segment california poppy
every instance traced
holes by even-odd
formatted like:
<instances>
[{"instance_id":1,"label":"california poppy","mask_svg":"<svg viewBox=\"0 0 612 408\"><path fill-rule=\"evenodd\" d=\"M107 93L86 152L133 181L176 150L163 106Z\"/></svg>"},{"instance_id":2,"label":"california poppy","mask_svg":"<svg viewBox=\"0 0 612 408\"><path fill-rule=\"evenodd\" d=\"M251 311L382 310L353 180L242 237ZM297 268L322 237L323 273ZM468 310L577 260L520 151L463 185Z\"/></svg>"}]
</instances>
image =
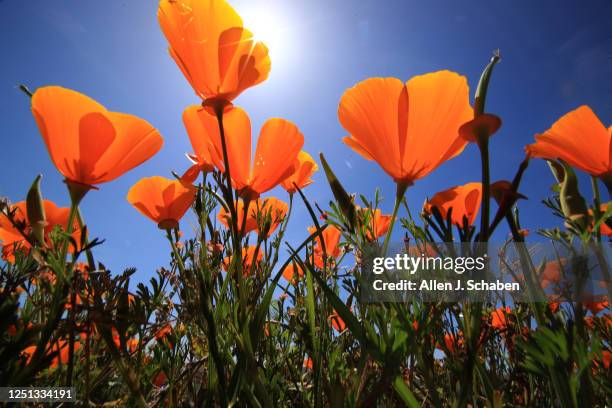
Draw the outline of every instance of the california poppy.
<instances>
[{"instance_id":1,"label":"california poppy","mask_svg":"<svg viewBox=\"0 0 612 408\"><path fill-rule=\"evenodd\" d=\"M601 235L608 236L612 236L612 228L609 227L605 221L608 221L609 219L602 221L599 226L599 228ZM600 205L600 211L603 215L607 211L608 205L610 203L605 203ZM593 217L593 211L589 209L589 215Z\"/></svg>"},{"instance_id":2,"label":"california poppy","mask_svg":"<svg viewBox=\"0 0 612 408\"><path fill-rule=\"evenodd\" d=\"M444 341L446 350L452 354L455 354L459 349L463 347L464 343L463 332L459 331L456 333L446 333L444 336Z\"/></svg>"},{"instance_id":3,"label":"california poppy","mask_svg":"<svg viewBox=\"0 0 612 408\"><path fill-rule=\"evenodd\" d=\"M301 189L313 183L312 176L318 169L318 165L308 153L304 151L300 151L297 158L300 163L294 173L282 182L281 185L287 192L291 194L297 192L295 185Z\"/></svg>"},{"instance_id":4,"label":"california poppy","mask_svg":"<svg viewBox=\"0 0 612 408\"><path fill-rule=\"evenodd\" d=\"M127 199L139 212L157 223L160 229L167 229L178 228L179 221L194 202L196 189L192 185L176 180L172 180L157 176L142 179L132 186L127 195Z\"/></svg>"},{"instance_id":5,"label":"california poppy","mask_svg":"<svg viewBox=\"0 0 612 408\"><path fill-rule=\"evenodd\" d=\"M556 284L560 283L562 280L562 276L563 268L569 261L565 258L561 258L559 259L546 262L539 277L542 288L546 289L551 283Z\"/></svg>"},{"instance_id":6,"label":"california poppy","mask_svg":"<svg viewBox=\"0 0 612 408\"><path fill-rule=\"evenodd\" d=\"M305 358L303 363L303 367L309 370L312 370L313 368L313 360L310 358Z\"/></svg>"},{"instance_id":7,"label":"california poppy","mask_svg":"<svg viewBox=\"0 0 612 408\"><path fill-rule=\"evenodd\" d=\"M31 246L21 233L11 222L8 217L4 212L0 212L0 243L2 243L2 258L12 262L14 261L14 251L18 248L28 252ZM70 208L63 207L59 207L54 203L48 200L43 200L43 205L45 210L46 220L44 231L45 242L49 243L49 235L54 228L59 227L66 231L68 226ZM8 210L14 213L16 223L24 223L26 235L32 230L28 220L25 200L12 205ZM72 229L72 237L77 243L80 242L80 229L75 219Z\"/></svg>"},{"instance_id":8,"label":"california poppy","mask_svg":"<svg viewBox=\"0 0 612 408\"><path fill-rule=\"evenodd\" d=\"M329 323L330 323L334 330L339 331L337 332L342 332L345 330L346 326L345 322L343 320L335 310L334 311L328 318Z\"/></svg>"},{"instance_id":9,"label":"california poppy","mask_svg":"<svg viewBox=\"0 0 612 408\"><path fill-rule=\"evenodd\" d=\"M305 273L301 266L297 265L297 264L292 262L283 270L282 274L285 279L293 285L296 285L299 280L302 279Z\"/></svg>"},{"instance_id":10,"label":"california poppy","mask_svg":"<svg viewBox=\"0 0 612 408\"><path fill-rule=\"evenodd\" d=\"M254 203L249 205L249 210L247 214L246 220L244 220L244 201L240 199L235 202L237 219L237 225L239 229L242 229L244 234L248 234L248 233L257 229L257 222L255 210L253 209ZM231 213L223 207L221 207L217 216L218 220L228 228L230 228L231 222Z\"/></svg>"},{"instance_id":11,"label":"california poppy","mask_svg":"<svg viewBox=\"0 0 612 408\"><path fill-rule=\"evenodd\" d=\"M267 231L266 236L270 237L274 232L278 226L284 219L288 211L288 205L284 202L273 197L269 197L264 199L259 199L254 202L250 203L247 213L246 222L244 220L244 201L239 199L236 203L237 225L240 230L244 222L244 227L243 233L248 233L257 230L260 234L258 223L258 217L260 222L270 222L265 226ZM229 228L231 219L231 215L222 207L218 214L219 221Z\"/></svg>"},{"instance_id":12,"label":"california poppy","mask_svg":"<svg viewBox=\"0 0 612 408\"><path fill-rule=\"evenodd\" d=\"M369 222L366 226L366 235L367 239L372 240L377 239L385 235L389 228L391 220L391 215L387 215L383 214L381 210L377 209L373 211L370 209L365 209L361 211L363 211L364 215L367 215Z\"/></svg>"},{"instance_id":13,"label":"california poppy","mask_svg":"<svg viewBox=\"0 0 612 408\"><path fill-rule=\"evenodd\" d=\"M431 214L433 206L437 208L443 218L446 219L449 210L452 208L451 219L452 223L463 228L465 217L468 225L473 225L477 216L482 198L482 185L478 182L473 182L461 186L457 186L437 193L424 204L424 212Z\"/></svg>"},{"instance_id":14,"label":"california poppy","mask_svg":"<svg viewBox=\"0 0 612 408\"><path fill-rule=\"evenodd\" d=\"M231 101L246 89L263 81L268 77L271 65L267 47L262 43L254 39L252 33L243 27L242 19L225 0L161 0L157 14L160 26L169 44L169 52L198 96L204 100L211 99Z\"/></svg>"},{"instance_id":15,"label":"california poppy","mask_svg":"<svg viewBox=\"0 0 612 408\"><path fill-rule=\"evenodd\" d=\"M241 258L242 260L243 276L247 276L251 273L252 267L258 265L261 261L263 257L263 250L254 246L249 246L242 249L242 254ZM223 260L223 269L227 270L231 262L232 257L225 257ZM258 253L255 255L256 251Z\"/></svg>"},{"instance_id":16,"label":"california poppy","mask_svg":"<svg viewBox=\"0 0 612 408\"><path fill-rule=\"evenodd\" d=\"M507 315L511 313L510 307L506 306L505 308L501 307L495 310L491 314L491 327L501 330L506 328L508 323Z\"/></svg>"},{"instance_id":17,"label":"california poppy","mask_svg":"<svg viewBox=\"0 0 612 408\"><path fill-rule=\"evenodd\" d=\"M314 262L316 267L321 268L324 266L323 251L323 245L321 241L321 236L322 236L325 247L326 255L331 258L336 259L342 254L342 250L340 246L341 232L338 228L333 225L328 224L326 228L322 232L320 237L315 238L314 253ZM313 235L316 231L316 227L313 226L308 228L308 232Z\"/></svg>"},{"instance_id":18,"label":"california poppy","mask_svg":"<svg viewBox=\"0 0 612 408\"><path fill-rule=\"evenodd\" d=\"M51 157L55 165L68 182L76 183L86 189L95 185L111 181L147 160L160 150L163 140L157 130L146 121L135 116L122 113L108 111L105 107L88 97L75 91L57 86L38 88L32 97L32 111Z\"/></svg>"},{"instance_id":19,"label":"california poppy","mask_svg":"<svg viewBox=\"0 0 612 408\"><path fill-rule=\"evenodd\" d=\"M294 173L299 164L298 155L304 141L303 135L295 125L289 121L278 118L273 118L266 121L261 129L253 161L251 165L251 124L247 113L239 107L230 107L223 112L223 122L230 173L233 184L241 197L252 200L275 187ZM213 130L217 119L209 109L203 108L197 112L197 118L201 121L200 132L194 132L195 137L205 134L211 142L206 142L210 149L210 157L218 169L224 173L223 151L219 130Z\"/></svg>"},{"instance_id":20,"label":"california poppy","mask_svg":"<svg viewBox=\"0 0 612 408\"><path fill-rule=\"evenodd\" d=\"M605 178L612 176L612 161L609 154L612 135L612 127L606 128L589 106L583 105L561 117L552 127L543 133L535 136L536 142L527 146L526 151L533 157L555 160L560 158L572 166L580 169L593 176Z\"/></svg>"},{"instance_id":21,"label":"california poppy","mask_svg":"<svg viewBox=\"0 0 612 408\"><path fill-rule=\"evenodd\" d=\"M153 385L159 388L166 384L168 382L168 378L163 370L159 371L153 376L151 381Z\"/></svg>"},{"instance_id":22,"label":"california poppy","mask_svg":"<svg viewBox=\"0 0 612 408\"><path fill-rule=\"evenodd\" d=\"M342 125L351 135L344 138L344 142L366 159L375 161L399 184L409 186L432 171L447 160L460 154L468 142L459 136L459 127L472 118L473 113L469 101L469 91L466 78L455 73L447 71L441 71L413 77L405 83L395 78L370 78L347 90L341 98L338 114Z\"/></svg>"}]
</instances>

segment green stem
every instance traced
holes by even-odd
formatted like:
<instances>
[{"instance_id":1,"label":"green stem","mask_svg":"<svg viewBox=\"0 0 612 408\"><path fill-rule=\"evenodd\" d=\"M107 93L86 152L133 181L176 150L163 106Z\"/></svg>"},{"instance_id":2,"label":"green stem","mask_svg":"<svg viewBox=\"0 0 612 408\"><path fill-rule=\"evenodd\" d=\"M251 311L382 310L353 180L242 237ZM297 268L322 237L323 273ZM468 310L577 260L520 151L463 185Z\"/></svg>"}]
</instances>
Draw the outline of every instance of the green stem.
<instances>
[{"instance_id":1,"label":"green stem","mask_svg":"<svg viewBox=\"0 0 612 408\"><path fill-rule=\"evenodd\" d=\"M409 184L408 183L398 182L397 185L396 197L390 223L384 242L382 255L386 256L389 244L393 229L397 216L399 207L404 196L407 188Z\"/></svg>"}]
</instances>

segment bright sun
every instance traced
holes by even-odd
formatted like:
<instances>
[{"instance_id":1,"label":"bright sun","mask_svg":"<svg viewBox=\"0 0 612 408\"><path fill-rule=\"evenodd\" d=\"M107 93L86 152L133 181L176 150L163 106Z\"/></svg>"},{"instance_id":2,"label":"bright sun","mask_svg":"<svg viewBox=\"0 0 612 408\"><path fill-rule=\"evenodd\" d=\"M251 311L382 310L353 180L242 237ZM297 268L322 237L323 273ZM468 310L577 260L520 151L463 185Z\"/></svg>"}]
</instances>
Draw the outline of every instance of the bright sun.
<instances>
[{"instance_id":1,"label":"bright sun","mask_svg":"<svg viewBox=\"0 0 612 408\"><path fill-rule=\"evenodd\" d=\"M269 52L273 65L277 65L278 62L287 58L287 45L290 41L287 37L291 34L287 28L287 22L285 17L279 13L278 9L271 7L271 5L247 5L238 9L244 21L244 26L252 32L256 40L262 41L269 48Z\"/></svg>"}]
</instances>

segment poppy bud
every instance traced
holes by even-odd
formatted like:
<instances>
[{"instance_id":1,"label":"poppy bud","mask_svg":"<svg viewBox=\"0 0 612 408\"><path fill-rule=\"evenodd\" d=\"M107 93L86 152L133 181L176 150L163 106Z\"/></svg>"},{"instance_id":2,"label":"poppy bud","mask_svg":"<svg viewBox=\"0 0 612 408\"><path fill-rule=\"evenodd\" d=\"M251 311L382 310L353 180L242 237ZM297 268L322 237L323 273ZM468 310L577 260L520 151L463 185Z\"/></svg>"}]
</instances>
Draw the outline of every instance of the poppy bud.
<instances>
[{"instance_id":1,"label":"poppy bud","mask_svg":"<svg viewBox=\"0 0 612 408\"><path fill-rule=\"evenodd\" d=\"M321 152L320 157L325 173L334 196L338 203L343 214L347 219L351 232L354 232L356 221L356 209L353 200L343 187L336 176L331 169L324 156Z\"/></svg>"},{"instance_id":2,"label":"poppy bud","mask_svg":"<svg viewBox=\"0 0 612 408\"><path fill-rule=\"evenodd\" d=\"M560 185L563 181L565 176L563 166L556 161L550 160L546 160L547 163L553 175Z\"/></svg>"},{"instance_id":3,"label":"poppy bud","mask_svg":"<svg viewBox=\"0 0 612 408\"><path fill-rule=\"evenodd\" d=\"M474 116L475 118L483 114L484 114L485 103L486 99L489 82L491 77L494 66L501 60L499 50L495 50L493 56L481 75L475 94L474 107Z\"/></svg>"},{"instance_id":4,"label":"poppy bud","mask_svg":"<svg viewBox=\"0 0 612 408\"><path fill-rule=\"evenodd\" d=\"M40 181L43 176L39 174L35 179L30 188L27 194L26 203L27 214L29 222L32 228L32 237L39 243L44 243L44 231L46 224L46 218L44 205L42 195L40 189Z\"/></svg>"},{"instance_id":5,"label":"poppy bud","mask_svg":"<svg viewBox=\"0 0 612 408\"><path fill-rule=\"evenodd\" d=\"M577 223L581 227L586 227L587 223L588 212L586 202L579 192L578 181L574 170L566 163L562 161L562 163L564 170L564 177L562 185L561 183L560 202L562 211L565 217Z\"/></svg>"}]
</instances>

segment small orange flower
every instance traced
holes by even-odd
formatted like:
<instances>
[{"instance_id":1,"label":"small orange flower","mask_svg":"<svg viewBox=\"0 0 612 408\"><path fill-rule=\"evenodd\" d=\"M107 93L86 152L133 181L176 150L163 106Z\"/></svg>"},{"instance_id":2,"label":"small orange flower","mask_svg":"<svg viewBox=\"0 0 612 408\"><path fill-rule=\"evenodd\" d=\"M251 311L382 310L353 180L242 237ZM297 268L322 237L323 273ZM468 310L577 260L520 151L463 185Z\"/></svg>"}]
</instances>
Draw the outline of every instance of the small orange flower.
<instances>
[{"instance_id":1,"label":"small orange flower","mask_svg":"<svg viewBox=\"0 0 612 408\"><path fill-rule=\"evenodd\" d=\"M610 368L610 364L612 360L612 352L608 350L603 350L602 353L602 360L601 360L605 369L609 369Z\"/></svg>"},{"instance_id":2,"label":"small orange flower","mask_svg":"<svg viewBox=\"0 0 612 408\"><path fill-rule=\"evenodd\" d=\"M447 71L440 71L414 77L405 83L395 78L370 78L358 84L344 93L340 102L338 114L342 125L351 135L344 138L344 142L366 159L375 161L397 182L407 187L428 174L446 161L460 154L468 142L459 136L459 127L471 119L473 114L469 101L469 91L466 78L455 73Z\"/></svg>"},{"instance_id":3,"label":"small orange flower","mask_svg":"<svg viewBox=\"0 0 612 408\"><path fill-rule=\"evenodd\" d=\"M27 251L32 247L20 232L11 222L5 213L0 212L0 243L2 243L2 258L14 263L14 250L17 248ZM63 207L59 207L54 203L48 200L43 200L43 204L46 218L46 224L44 230L45 241L49 244L49 234L57 227L67 230L70 208ZM28 234L31 230L28 219L25 200L12 205L7 211L15 211L14 215L16 223L25 223L25 233ZM72 236L78 244L80 241L80 229L77 221L75 219L72 230L73 230Z\"/></svg>"},{"instance_id":4,"label":"small orange flower","mask_svg":"<svg viewBox=\"0 0 612 408\"><path fill-rule=\"evenodd\" d=\"M292 194L297 191L295 185L301 189L313 183L312 176L318 169L318 165L308 153L304 151L299 151L298 157L299 165L293 174L282 182L281 185L288 193Z\"/></svg>"},{"instance_id":5,"label":"small orange flower","mask_svg":"<svg viewBox=\"0 0 612 408\"><path fill-rule=\"evenodd\" d=\"M460 227L464 226L464 216L467 220L468 225L473 225L479 210L482 197L482 190L481 183L475 182L459 186L437 193L429 200L425 204L424 211L430 215L432 211L432 207L436 207L440 212L443 218L446 219L448 211L452 208L451 219L452 223Z\"/></svg>"},{"instance_id":6,"label":"small orange flower","mask_svg":"<svg viewBox=\"0 0 612 408\"><path fill-rule=\"evenodd\" d=\"M491 326L499 330L502 330L506 328L508 323L507 315L511 314L511 309L507 305L505 308L501 307L497 309L491 313Z\"/></svg>"},{"instance_id":7,"label":"small orange flower","mask_svg":"<svg viewBox=\"0 0 612 408\"><path fill-rule=\"evenodd\" d=\"M285 279L293 285L296 285L298 281L302 279L305 273L301 266L294 263L292 263L283 270L282 274Z\"/></svg>"},{"instance_id":8,"label":"small orange flower","mask_svg":"<svg viewBox=\"0 0 612 408\"><path fill-rule=\"evenodd\" d=\"M215 99L231 101L246 89L264 81L268 76L271 64L267 47L262 43L254 40L252 33L243 27L242 19L225 0L161 0L157 14L160 26L169 44L169 52L198 96L203 99Z\"/></svg>"},{"instance_id":9,"label":"small orange flower","mask_svg":"<svg viewBox=\"0 0 612 408\"><path fill-rule=\"evenodd\" d=\"M173 329L171 325L167 324L157 331L154 336L157 340L159 340L163 339L171 333Z\"/></svg>"},{"instance_id":10,"label":"small orange flower","mask_svg":"<svg viewBox=\"0 0 612 408\"><path fill-rule=\"evenodd\" d=\"M132 186L127 195L127 199L139 212L157 223L160 229L179 228L179 221L195 200L195 189L192 185L176 180L172 180L162 177L157 176L142 179Z\"/></svg>"},{"instance_id":11,"label":"small orange flower","mask_svg":"<svg viewBox=\"0 0 612 408\"><path fill-rule=\"evenodd\" d=\"M343 332L346 328L346 324L336 311L334 311L328 318L328 320L331 325L333 329L339 332Z\"/></svg>"},{"instance_id":12,"label":"small orange flower","mask_svg":"<svg viewBox=\"0 0 612 408\"><path fill-rule=\"evenodd\" d=\"M68 181L77 183L89 188L95 185L111 181L147 160L160 150L163 140L157 130L146 121L135 116L110 111L89 97L72 90L56 86L38 88L32 97L32 111L55 166Z\"/></svg>"},{"instance_id":13,"label":"small orange flower","mask_svg":"<svg viewBox=\"0 0 612 408\"><path fill-rule=\"evenodd\" d=\"M463 333L460 330L457 334L451 333L446 333L444 336L444 341L446 348L451 354L455 354L458 350L463 347L464 343Z\"/></svg>"},{"instance_id":14,"label":"small orange flower","mask_svg":"<svg viewBox=\"0 0 612 408\"><path fill-rule=\"evenodd\" d=\"M253 265L258 265L261 261L263 257L263 253L261 248L258 249L256 246L251 246L242 249L242 263L243 275L248 276L252 269ZM223 268L227 271L228 268L231 262L231 257L225 257L223 261ZM255 258L255 251L257 249L257 255Z\"/></svg>"},{"instance_id":15,"label":"small orange flower","mask_svg":"<svg viewBox=\"0 0 612 408\"><path fill-rule=\"evenodd\" d=\"M373 213L371 209L361 210L367 212L369 216L369 223L366 234L368 240L374 240L384 236L387 232L390 226L391 219L391 215L383 215L381 210L377 209L373 211Z\"/></svg>"},{"instance_id":16,"label":"small orange flower","mask_svg":"<svg viewBox=\"0 0 612 408\"><path fill-rule=\"evenodd\" d=\"M328 224L328 226L322 231L321 235L325 244L325 249L329 258L337 259L342 254L342 250L339 245L341 237L341 231L333 225ZM323 252L323 247L321 241L321 237L317 237L315 240L314 250L315 266L322 269L324 265ZM316 227L312 226L307 229L310 234L314 234L316 231Z\"/></svg>"},{"instance_id":17,"label":"small orange flower","mask_svg":"<svg viewBox=\"0 0 612 408\"><path fill-rule=\"evenodd\" d=\"M612 162L609 154L612 135L612 127L606 128L589 106L584 105L566 114L553 124L551 128L541 134L536 135L536 143L526 146L526 151L533 157L555 160L561 158L572 166L580 169L593 176L600 177L612 176Z\"/></svg>"},{"instance_id":18,"label":"small orange flower","mask_svg":"<svg viewBox=\"0 0 612 408\"><path fill-rule=\"evenodd\" d=\"M603 310L609 307L609 302L605 300L600 300L593 297L594 298L583 302L583 306L590 311L594 315L596 315Z\"/></svg>"},{"instance_id":19,"label":"small orange flower","mask_svg":"<svg viewBox=\"0 0 612 408\"><path fill-rule=\"evenodd\" d=\"M562 279L562 269L568 262L568 260L564 258L559 258L561 259L546 262L542 271L539 277L542 288L546 289L551 283L558 284Z\"/></svg>"},{"instance_id":20,"label":"small orange flower","mask_svg":"<svg viewBox=\"0 0 612 408\"><path fill-rule=\"evenodd\" d=\"M234 204L236 205L237 223L238 228L241 229L244 223L243 233L246 234L257 229L257 221L255 212L253 204L249 204L249 210L247 214L246 220L244 220L244 201L240 199ZM221 207L218 213L217 217L220 222L228 228L230 228L231 220L231 214L223 207Z\"/></svg>"},{"instance_id":21,"label":"small orange flower","mask_svg":"<svg viewBox=\"0 0 612 408\"><path fill-rule=\"evenodd\" d=\"M164 385L168 382L168 379L164 371L159 371L153 376L152 380L152 384L158 388L162 387Z\"/></svg>"},{"instance_id":22,"label":"small orange flower","mask_svg":"<svg viewBox=\"0 0 612 408\"><path fill-rule=\"evenodd\" d=\"M612 237L612 228L609 227L605 221L601 222L599 227L601 235L610 237L611 235ZM608 206L608 202L600 205L600 211L602 214L606 212ZM593 211L589 209L589 213L592 217L593 215Z\"/></svg>"},{"instance_id":23,"label":"small orange flower","mask_svg":"<svg viewBox=\"0 0 612 408\"><path fill-rule=\"evenodd\" d=\"M259 199L255 202L250 204L247 213L246 221L244 221L244 234L257 230L260 234L258 223L258 215L261 222L265 222L268 216L270 224L267 230L267 237L271 236L279 225L284 219L288 211L288 205L284 202L273 197L269 197L264 199ZM239 199L236 203L237 219L238 229L242 228L244 216L244 201ZM231 216L222 206L218 214L219 221L229 228Z\"/></svg>"},{"instance_id":24,"label":"small orange flower","mask_svg":"<svg viewBox=\"0 0 612 408\"><path fill-rule=\"evenodd\" d=\"M307 369L312 370L313 368L313 360L310 358L305 358L304 362L303 363L303 367Z\"/></svg>"}]
</instances>

